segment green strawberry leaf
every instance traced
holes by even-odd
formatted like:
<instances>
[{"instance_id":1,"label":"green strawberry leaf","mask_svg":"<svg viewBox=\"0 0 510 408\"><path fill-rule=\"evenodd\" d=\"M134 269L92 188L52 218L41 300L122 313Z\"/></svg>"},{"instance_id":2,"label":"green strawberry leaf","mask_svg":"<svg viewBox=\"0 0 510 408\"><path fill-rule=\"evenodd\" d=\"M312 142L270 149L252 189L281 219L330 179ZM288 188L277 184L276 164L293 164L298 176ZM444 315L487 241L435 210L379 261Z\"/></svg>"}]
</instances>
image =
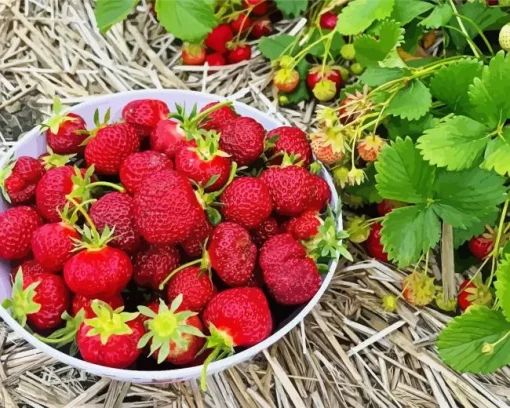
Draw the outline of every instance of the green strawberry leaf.
<instances>
[{"instance_id":1,"label":"green strawberry leaf","mask_svg":"<svg viewBox=\"0 0 510 408\"><path fill-rule=\"evenodd\" d=\"M424 158L432 164L441 167L445 167L449 170L460 170L472 167L481 157L486 147L489 140L489 129L484 125L474 120L464 116L454 116L443 121L435 127L425 131L424 135L418 139L418 149L420 149Z\"/></svg>"},{"instance_id":2,"label":"green strawberry leaf","mask_svg":"<svg viewBox=\"0 0 510 408\"><path fill-rule=\"evenodd\" d=\"M410 54L414 54L418 48L420 39L425 31L424 27L419 25L419 19L414 19L409 23L405 26L404 41L402 45L403 50Z\"/></svg>"},{"instance_id":3,"label":"green strawberry leaf","mask_svg":"<svg viewBox=\"0 0 510 408\"><path fill-rule=\"evenodd\" d=\"M484 216L480 217L480 221L477 222L467 229L459 228L454 228L453 232L454 236L454 247L457 248L473 237L482 234L485 230L485 225L495 225L496 221L498 217L498 211L496 210Z\"/></svg>"},{"instance_id":4,"label":"green strawberry leaf","mask_svg":"<svg viewBox=\"0 0 510 408\"><path fill-rule=\"evenodd\" d=\"M477 116L473 116L490 127L495 128L506 120L510 118L510 99L508 96L508 85L510 82L510 54L506 55L502 50L490 61L489 65L484 67L481 78L475 78L473 83L469 89L469 93L470 101L473 106L473 111Z\"/></svg>"},{"instance_id":5,"label":"green strawberry leaf","mask_svg":"<svg viewBox=\"0 0 510 408\"><path fill-rule=\"evenodd\" d=\"M98 28L103 33L107 32L113 25L122 21L127 18L130 13L133 12L139 0L97 0L95 8L95 16Z\"/></svg>"},{"instance_id":6,"label":"green strawberry leaf","mask_svg":"<svg viewBox=\"0 0 510 408\"><path fill-rule=\"evenodd\" d=\"M377 1L369 0L352 0L344 7L339 15L336 29L343 35L353 35L358 34L366 30L375 20L382 20L390 16L394 6L395 0L381 0Z\"/></svg>"},{"instance_id":7,"label":"green strawberry leaf","mask_svg":"<svg viewBox=\"0 0 510 408\"><path fill-rule=\"evenodd\" d=\"M436 29L444 26L450 21L454 14L452 7L448 3L444 3L436 6L430 14L426 18L422 20L420 24L427 28L432 29L436 28Z\"/></svg>"},{"instance_id":8,"label":"green strawberry leaf","mask_svg":"<svg viewBox=\"0 0 510 408\"><path fill-rule=\"evenodd\" d=\"M160 24L171 33L183 41L198 42L204 39L218 23L215 15L213 6L211 2L200 0L156 0L155 9L157 13Z\"/></svg>"},{"instance_id":9,"label":"green strawberry leaf","mask_svg":"<svg viewBox=\"0 0 510 408\"><path fill-rule=\"evenodd\" d=\"M301 15L307 9L308 5L308 0L274 0L277 7L283 14L285 18L294 18Z\"/></svg>"},{"instance_id":10,"label":"green strawberry leaf","mask_svg":"<svg viewBox=\"0 0 510 408\"><path fill-rule=\"evenodd\" d=\"M483 168L489 170L493 170L497 173L503 176L506 175L510 175L510 128L506 126L501 136L499 136L488 143L485 153L485 158L481 166Z\"/></svg>"},{"instance_id":11,"label":"green strawberry leaf","mask_svg":"<svg viewBox=\"0 0 510 408\"><path fill-rule=\"evenodd\" d=\"M422 157L410 138L403 139L399 138L389 146L386 146L381 152L375 165L377 172L376 179L378 192L384 198L410 203L426 203L431 194L435 176L435 168L429 165Z\"/></svg>"},{"instance_id":12,"label":"green strawberry leaf","mask_svg":"<svg viewBox=\"0 0 510 408\"><path fill-rule=\"evenodd\" d=\"M397 262L400 267L404 267L418 261L421 255L437 245L441 236L441 224L439 219L431 208L427 208L424 204L413 206L408 206L395 209L386 216L382 223L381 240L384 246L384 250L388 253L389 258Z\"/></svg>"},{"instance_id":13,"label":"green strawberry leaf","mask_svg":"<svg viewBox=\"0 0 510 408\"><path fill-rule=\"evenodd\" d=\"M468 88L473 83L474 79L481 76L483 66L480 62L470 59L465 59L453 64L451 64L438 70L430 82L430 89L433 97L447 105L452 112L459 114L465 114L469 115L471 108L471 103L469 99Z\"/></svg>"},{"instance_id":14,"label":"green strawberry leaf","mask_svg":"<svg viewBox=\"0 0 510 408\"><path fill-rule=\"evenodd\" d=\"M415 141L428 129L431 129L439 124L439 120L433 117L432 114L427 114L419 119L411 121L398 117L392 116L387 119L386 124L388 132L388 137L392 140L398 139L396 137L404 138L408 136Z\"/></svg>"},{"instance_id":15,"label":"green strawberry leaf","mask_svg":"<svg viewBox=\"0 0 510 408\"><path fill-rule=\"evenodd\" d=\"M505 319L510 322L510 254L505 254L502 258L497 268L496 273L497 280L494 284L496 291L496 295L499 300L499 304L502 310L503 315L507 318Z\"/></svg>"},{"instance_id":16,"label":"green strawberry leaf","mask_svg":"<svg viewBox=\"0 0 510 408\"><path fill-rule=\"evenodd\" d=\"M397 22L390 20L385 20L380 25L377 33L377 38L371 35L364 34L356 38L353 43L356 51L356 58L359 63L366 67L378 66L378 63L384 61L390 52L396 49L396 48L403 40L403 35L404 31Z\"/></svg>"},{"instance_id":17,"label":"green strawberry leaf","mask_svg":"<svg viewBox=\"0 0 510 408\"><path fill-rule=\"evenodd\" d=\"M295 41L295 37L285 34L273 37L263 37L260 41L258 47L259 51L268 59L272 61L277 59L284 54L288 54L291 48L291 44Z\"/></svg>"},{"instance_id":18,"label":"green strawberry leaf","mask_svg":"<svg viewBox=\"0 0 510 408\"><path fill-rule=\"evenodd\" d=\"M483 306L477 306L470 309L465 313L453 319L440 334L436 343L440 357L447 364L457 371L475 373L490 373L501 367L510 363L510 338L507 334L510 330L510 323L506 320L501 311L493 310ZM500 340L502 341L492 348L488 346Z\"/></svg>"},{"instance_id":19,"label":"green strawberry leaf","mask_svg":"<svg viewBox=\"0 0 510 408\"><path fill-rule=\"evenodd\" d=\"M383 68L374 66L366 69L363 74L359 77L360 81L370 87L377 87L390 81L403 77L409 73L409 71L398 68Z\"/></svg>"},{"instance_id":20,"label":"green strawberry leaf","mask_svg":"<svg viewBox=\"0 0 510 408\"><path fill-rule=\"evenodd\" d=\"M428 88L418 78L411 81L392 98L385 112L387 114L400 117L403 119L415 120L427 114L432 105L432 97Z\"/></svg>"},{"instance_id":21,"label":"green strawberry leaf","mask_svg":"<svg viewBox=\"0 0 510 408\"><path fill-rule=\"evenodd\" d=\"M417 17L428 11L434 7L434 5L426 1L420 0L395 0L394 7L391 16L392 19L398 21L403 25L407 24Z\"/></svg>"}]
</instances>

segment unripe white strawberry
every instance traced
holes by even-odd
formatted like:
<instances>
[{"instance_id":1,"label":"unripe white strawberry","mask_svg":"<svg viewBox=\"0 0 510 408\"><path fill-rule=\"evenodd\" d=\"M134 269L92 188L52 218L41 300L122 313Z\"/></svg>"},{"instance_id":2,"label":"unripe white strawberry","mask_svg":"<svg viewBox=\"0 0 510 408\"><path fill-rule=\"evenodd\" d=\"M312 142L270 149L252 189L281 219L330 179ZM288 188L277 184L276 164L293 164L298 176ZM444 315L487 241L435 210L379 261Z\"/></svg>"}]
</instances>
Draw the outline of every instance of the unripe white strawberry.
<instances>
[{"instance_id":1,"label":"unripe white strawberry","mask_svg":"<svg viewBox=\"0 0 510 408\"><path fill-rule=\"evenodd\" d=\"M499 35L499 43L502 49L506 51L510 51L510 23L508 23L503 27L501 29Z\"/></svg>"}]
</instances>

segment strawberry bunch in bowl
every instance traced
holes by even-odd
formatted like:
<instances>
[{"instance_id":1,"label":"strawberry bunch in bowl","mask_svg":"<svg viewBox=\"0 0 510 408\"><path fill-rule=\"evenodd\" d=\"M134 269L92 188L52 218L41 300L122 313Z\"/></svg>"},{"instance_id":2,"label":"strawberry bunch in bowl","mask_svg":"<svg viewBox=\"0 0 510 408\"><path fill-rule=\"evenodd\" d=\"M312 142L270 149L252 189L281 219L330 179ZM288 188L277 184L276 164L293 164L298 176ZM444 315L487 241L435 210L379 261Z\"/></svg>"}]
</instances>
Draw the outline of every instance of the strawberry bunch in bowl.
<instances>
[{"instance_id":1,"label":"strawberry bunch in bowl","mask_svg":"<svg viewBox=\"0 0 510 408\"><path fill-rule=\"evenodd\" d=\"M12 296L2 303L21 324L32 330L38 339L58 347L70 344L84 361L105 367L162 370L203 365L204 375L211 362L260 343L273 334L284 320L295 314L315 297L323 285L323 274L340 255L348 256L340 241L345 238L329 205L335 201L329 184L310 170L313 159L306 133L286 125L268 132L256 119L238 114L230 102L215 102L187 111L177 104L172 110L164 100L141 99L111 108L123 113L118 121L112 120L108 109L101 121L99 111L94 116L95 128L78 115L58 113L43 129L49 145L70 135L67 151L73 152L68 162L53 153L52 160L34 159L37 163L53 162L52 166L41 165L40 176L29 179L35 192L22 201L11 200L9 208L0 214L1 258L11 263ZM9 165L6 173L21 169L16 163L28 160L20 156Z\"/></svg>"}]
</instances>

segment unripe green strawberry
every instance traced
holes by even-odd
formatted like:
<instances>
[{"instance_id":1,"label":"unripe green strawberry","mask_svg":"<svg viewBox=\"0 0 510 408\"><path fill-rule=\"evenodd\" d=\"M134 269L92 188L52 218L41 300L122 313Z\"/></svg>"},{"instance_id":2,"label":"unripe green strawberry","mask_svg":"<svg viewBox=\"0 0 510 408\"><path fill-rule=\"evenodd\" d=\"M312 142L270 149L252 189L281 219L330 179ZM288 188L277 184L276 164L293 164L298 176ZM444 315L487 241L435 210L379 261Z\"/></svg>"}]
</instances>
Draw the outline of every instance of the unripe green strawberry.
<instances>
[{"instance_id":1,"label":"unripe green strawberry","mask_svg":"<svg viewBox=\"0 0 510 408\"><path fill-rule=\"evenodd\" d=\"M424 306L430 303L435 298L436 290L434 283L434 278L429 276L426 271L421 272L415 271L409 275L402 281L403 297L411 304L417 306Z\"/></svg>"},{"instance_id":2,"label":"unripe green strawberry","mask_svg":"<svg viewBox=\"0 0 510 408\"><path fill-rule=\"evenodd\" d=\"M359 75L364 71L364 67L359 63L356 63L352 64L350 68L351 68L351 72L355 75Z\"/></svg>"},{"instance_id":3,"label":"unripe green strawberry","mask_svg":"<svg viewBox=\"0 0 510 408\"><path fill-rule=\"evenodd\" d=\"M390 312L394 312L397 308L398 300L396 296L392 295L384 295L382 299L382 306L385 311Z\"/></svg>"},{"instance_id":4,"label":"unripe green strawberry","mask_svg":"<svg viewBox=\"0 0 510 408\"><path fill-rule=\"evenodd\" d=\"M506 25L501 28L499 35L499 43L502 49L506 51L510 51L510 23L507 23ZM501 1L500 4L501 6Z\"/></svg>"},{"instance_id":5,"label":"unripe green strawberry","mask_svg":"<svg viewBox=\"0 0 510 408\"><path fill-rule=\"evenodd\" d=\"M312 91L314 95L319 101L323 102L328 101L334 98L336 94L337 90L336 84L332 80L328 79L323 79L318 82L315 86Z\"/></svg>"},{"instance_id":6,"label":"unripe green strawberry","mask_svg":"<svg viewBox=\"0 0 510 408\"><path fill-rule=\"evenodd\" d=\"M337 167L333 169L333 177L335 185L341 188L344 188L348 183L348 176L349 170L347 167L341 166L343 167Z\"/></svg>"},{"instance_id":7,"label":"unripe green strawberry","mask_svg":"<svg viewBox=\"0 0 510 408\"><path fill-rule=\"evenodd\" d=\"M354 243L361 243L367 240L370 233L370 224L366 220L366 216L347 216L346 229L349 235L349 240Z\"/></svg>"},{"instance_id":8,"label":"unripe green strawberry","mask_svg":"<svg viewBox=\"0 0 510 408\"><path fill-rule=\"evenodd\" d=\"M356 54L354 45L352 44L346 44L342 46L340 50L340 53L343 58L347 60L351 60L355 58L355 54Z\"/></svg>"}]
</instances>

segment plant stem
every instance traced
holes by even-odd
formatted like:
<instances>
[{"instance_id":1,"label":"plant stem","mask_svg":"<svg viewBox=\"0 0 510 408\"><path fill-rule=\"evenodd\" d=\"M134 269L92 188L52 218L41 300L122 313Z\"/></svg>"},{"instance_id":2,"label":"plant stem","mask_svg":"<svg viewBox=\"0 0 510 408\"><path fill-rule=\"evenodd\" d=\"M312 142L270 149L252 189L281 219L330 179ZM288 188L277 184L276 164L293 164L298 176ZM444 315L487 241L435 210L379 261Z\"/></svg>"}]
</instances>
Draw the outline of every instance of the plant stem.
<instances>
[{"instance_id":1,"label":"plant stem","mask_svg":"<svg viewBox=\"0 0 510 408\"><path fill-rule=\"evenodd\" d=\"M200 113L192 119L192 123L199 123L202 119L206 118L209 114L225 106L229 106L232 105L232 101L223 101L223 102L216 104L213 106Z\"/></svg>"},{"instance_id":2,"label":"plant stem","mask_svg":"<svg viewBox=\"0 0 510 408\"><path fill-rule=\"evenodd\" d=\"M490 43L484 33L476 23L470 18L466 16L459 14L456 13L455 16L464 20L472 24L472 25L477 31L480 36L486 45L488 49L492 56L494 56L494 51Z\"/></svg>"},{"instance_id":3,"label":"plant stem","mask_svg":"<svg viewBox=\"0 0 510 408\"><path fill-rule=\"evenodd\" d=\"M82 204L78 203L75 199L69 196L66 196L66 199L72 203L84 217L86 221L89 225L94 233L97 234L97 230L95 225L89 215L83 208Z\"/></svg>"},{"instance_id":4,"label":"plant stem","mask_svg":"<svg viewBox=\"0 0 510 408\"><path fill-rule=\"evenodd\" d=\"M499 221L497 233L493 251L495 251L491 255L492 259L491 268L491 274L489 279L488 286L490 286L494 277L496 269L496 262L499 254L498 252L501 239L504 229L504 224L509 206L510 200L510 195L506 200L504 204L501 216Z\"/></svg>"},{"instance_id":5,"label":"plant stem","mask_svg":"<svg viewBox=\"0 0 510 408\"><path fill-rule=\"evenodd\" d=\"M87 188L90 189L96 187L100 187L100 186L104 187L108 187L118 191L122 193L126 192L125 188L116 184L102 181L100 182L95 182L88 185Z\"/></svg>"},{"instance_id":6,"label":"plant stem","mask_svg":"<svg viewBox=\"0 0 510 408\"><path fill-rule=\"evenodd\" d=\"M470 39L470 37L462 21L459 17L458 15L456 6L453 0L449 0L449 2L456 16L457 21L463 33L466 37ZM480 58L481 56L478 52L472 45L473 44L469 43L472 50L474 54L477 58Z\"/></svg>"}]
</instances>

